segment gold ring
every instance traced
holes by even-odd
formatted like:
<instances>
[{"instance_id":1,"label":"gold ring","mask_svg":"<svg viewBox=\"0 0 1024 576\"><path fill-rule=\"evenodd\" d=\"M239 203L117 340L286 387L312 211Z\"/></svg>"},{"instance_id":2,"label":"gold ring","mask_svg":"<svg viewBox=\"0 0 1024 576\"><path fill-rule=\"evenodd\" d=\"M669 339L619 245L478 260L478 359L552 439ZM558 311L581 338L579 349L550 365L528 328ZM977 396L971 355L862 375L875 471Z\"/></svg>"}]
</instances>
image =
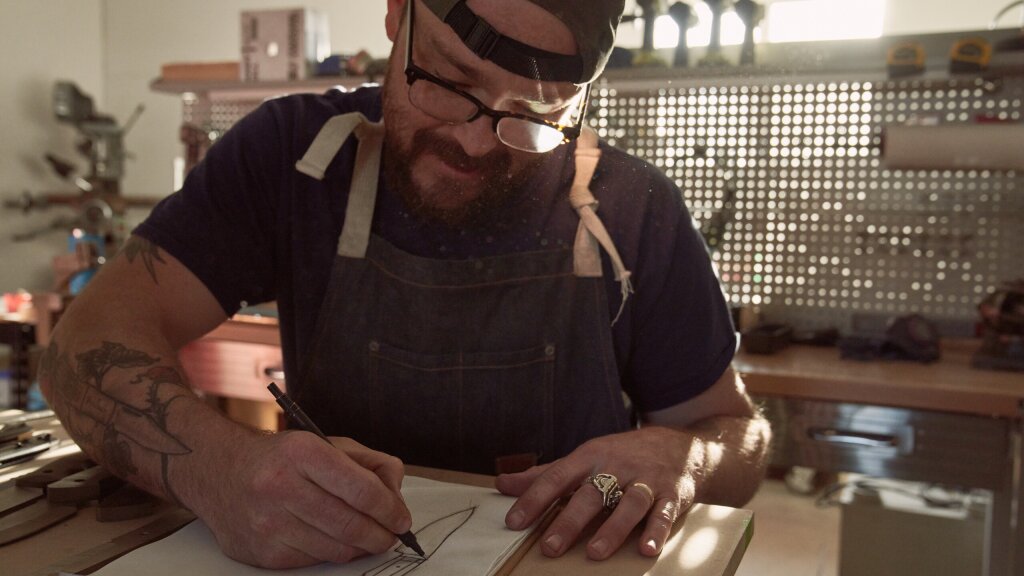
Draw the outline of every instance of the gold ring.
<instances>
[{"instance_id":1,"label":"gold ring","mask_svg":"<svg viewBox=\"0 0 1024 576\"><path fill-rule=\"evenodd\" d=\"M639 482L634 482L629 488L637 488L643 491L648 495L650 502L649 506L654 503L655 500L653 491L647 484Z\"/></svg>"},{"instance_id":2,"label":"gold ring","mask_svg":"<svg viewBox=\"0 0 1024 576\"><path fill-rule=\"evenodd\" d=\"M623 493L617 479L614 475L601 473L588 477L585 482L595 487L602 494L602 505L606 510L611 511L615 509L622 497Z\"/></svg>"}]
</instances>

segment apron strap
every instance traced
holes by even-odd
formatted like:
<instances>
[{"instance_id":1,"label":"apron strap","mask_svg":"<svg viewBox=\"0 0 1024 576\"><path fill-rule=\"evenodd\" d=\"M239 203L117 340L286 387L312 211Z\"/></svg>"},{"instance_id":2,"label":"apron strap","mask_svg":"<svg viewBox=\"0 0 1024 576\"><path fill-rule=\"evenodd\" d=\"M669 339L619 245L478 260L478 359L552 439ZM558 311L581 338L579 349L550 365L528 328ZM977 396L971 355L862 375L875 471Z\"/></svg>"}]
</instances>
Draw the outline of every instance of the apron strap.
<instances>
[{"instance_id":1,"label":"apron strap","mask_svg":"<svg viewBox=\"0 0 1024 576\"><path fill-rule=\"evenodd\" d=\"M613 266L616 281L620 282L621 296L620 310L612 322L613 326L621 316L629 296L634 291L630 280L631 272L627 270L608 232L596 213L599 204L590 190L590 184L601 155L597 134L589 127L585 127L577 141L577 148L575 154L576 172L570 193L570 202L579 215L580 221L574 247L574 262L575 274L580 277L602 277L599 244L608 254Z\"/></svg>"},{"instance_id":2,"label":"apron strap","mask_svg":"<svg viewBox=\"0 0 1024 576\"><path fill-rule=\"evenodd\" d=\"M360 113L350 113L332 117L323 126L302 159L296 163L296 170L317 180L323 180L327 168L358 125L369 121Z\"/></svg>"},{"instance_id":3,"label":"apron strap","mask_svg":"<svg viewBox=\"0 0 1024 576\"><path fill-rule=\"evenodd\" d=\"M361 113L350 113L333 117L327 121L302 159L295 164L297 170L317 180L322 180L328 167L353 132L359 141L349 193L345 219L338 245L337 255L354 258L364 258L368 247L375 204L384 134L384 124L370 122Z\"/></svg>"},{"instance_id":4,"label":"apron strap","mask_svg":"<svg viewBox=\"0 0 1024 576\"><path fill-rule=\"evenodd\" d=\"M361 259L365 258L369 242L374 211L375 207L383 141L385 132L383 123L363 123L356 127L355 133L360 142L358 149L350 188L345 220L337 251L339 256Z\"/></svg>"}]
</instances>

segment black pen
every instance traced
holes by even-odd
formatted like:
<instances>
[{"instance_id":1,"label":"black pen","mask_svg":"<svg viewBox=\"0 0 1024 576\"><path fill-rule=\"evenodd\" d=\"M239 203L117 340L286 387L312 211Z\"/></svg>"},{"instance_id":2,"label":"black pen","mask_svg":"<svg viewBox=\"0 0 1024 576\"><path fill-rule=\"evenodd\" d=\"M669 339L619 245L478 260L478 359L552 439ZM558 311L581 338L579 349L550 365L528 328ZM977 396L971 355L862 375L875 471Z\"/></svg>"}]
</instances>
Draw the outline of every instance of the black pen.
<instances>
[{"instance_id":1,"label":"black pen","mask_svg":"<svg viewBox=\"0 0 1024 576\"><path fill-rule=\"evenodd\" d=\"M277 402L281 407L286 415L299 425L302 429L314 433L322 439L330 444L330 440L326 436L295 402L272 381L268 386L268 390L273 394ZM415 536L410 530L404 533L396 535L403 545L411 549L424 558L426 558L425 553L418 543Z\"/></svg>"}]
</instances>

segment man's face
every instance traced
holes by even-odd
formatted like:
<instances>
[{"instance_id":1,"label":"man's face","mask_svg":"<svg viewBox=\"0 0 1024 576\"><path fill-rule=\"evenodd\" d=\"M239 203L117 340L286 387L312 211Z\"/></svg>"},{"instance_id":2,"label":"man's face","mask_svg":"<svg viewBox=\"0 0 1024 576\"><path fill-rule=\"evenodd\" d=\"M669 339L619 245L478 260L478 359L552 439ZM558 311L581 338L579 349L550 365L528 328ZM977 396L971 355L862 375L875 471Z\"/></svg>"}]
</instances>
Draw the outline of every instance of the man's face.
<instances>
[{"instance_id":1,"label":"man's face","mask_svg":"<svg viewBox=\"0 0 1024 576\"><path fill-rule=\"evenodd\" d=\"M434 119L411 104L404 75L405 35L397 33L383 92L386 131L385 176L390 187L400 194L410 208L422 216L454 227L473 228L486 226L491 217L511 200L519 196L526 182L547 155L515 150L501 143L493 131L491 118L484 115L472 122L453 125ZM541 83L518 76L479 58L466 48L451 29L422 4L417 4L416 13L413 59L418 66L468 92L492 108L546 117L568 107L579 91L573 84ZM575 54L575 44L569 30L552 15L527 0L471 0L468 6L502 33L525 43L554 52Z\"/></svg>"}]
</instances>

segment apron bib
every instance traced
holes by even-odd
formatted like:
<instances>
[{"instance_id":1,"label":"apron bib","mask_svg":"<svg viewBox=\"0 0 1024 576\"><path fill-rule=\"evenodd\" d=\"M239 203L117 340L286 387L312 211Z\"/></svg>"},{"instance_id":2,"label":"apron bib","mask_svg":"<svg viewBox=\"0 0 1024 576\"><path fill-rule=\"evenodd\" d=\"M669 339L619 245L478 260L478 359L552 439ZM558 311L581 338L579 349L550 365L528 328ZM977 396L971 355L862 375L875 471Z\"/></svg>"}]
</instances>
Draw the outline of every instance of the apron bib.
<instances>
[{"instance_id":1,"label":"apron bib","mask_svg":"<svg viewBox=\"0 0 1024 576\"><path fill-rule=\"evenodd\" d=\"M318 180L352 132L360 139L346 214L327 291L310 349L303 352L299 377L289 382L289 392L328 435L348 436L372 448L400 457L405 463L488 474L504 471L501 462L542 463L562 457L590 438L622 431L630 427L613 351L599 247L609 252L625 298L630 293L629 276L598 217L589 184L600 155L593 131L580 137L571 201L582 219L573 248L463 260L438 260L410 255L371 233L384 128L355 113L330 119L296 169Z\"/></svg>"}]
</instances>

